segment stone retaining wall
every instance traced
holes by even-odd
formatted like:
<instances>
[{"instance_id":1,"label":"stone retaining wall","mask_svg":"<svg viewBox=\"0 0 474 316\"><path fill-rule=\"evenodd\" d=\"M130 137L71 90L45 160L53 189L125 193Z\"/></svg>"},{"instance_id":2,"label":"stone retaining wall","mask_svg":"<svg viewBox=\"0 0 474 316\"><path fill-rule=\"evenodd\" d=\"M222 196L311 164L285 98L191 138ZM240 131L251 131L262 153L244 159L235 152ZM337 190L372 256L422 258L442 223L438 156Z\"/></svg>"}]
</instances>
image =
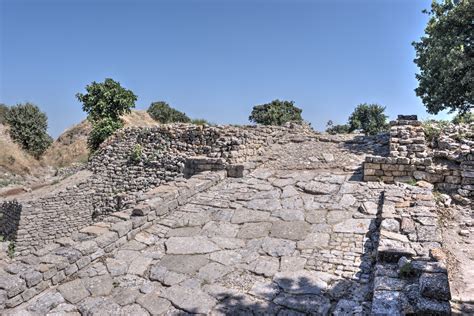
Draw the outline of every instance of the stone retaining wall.
<instances>
[{"instance_id":1,"label":"stone retaining wall","mask_svg":"<svg viewBox=\"0 0 474 316\"><path fill-rule=\"evenodd\" d=\"M32 298L49 288L69 279L73 279L77 273L105 256L131 239L139 232L149 227L159 219L186 202L197 193L206 190L224 179L227 173L223 171L216 172L204 172L188 179L174 182L160 186L148 192L141 197L141 201L134 208L110 215L106 220L84 228L68 237L58 239L37 250L26 256L17 259L0 269L0 311L5 308L12 308Z\"/></svg>"},{"instance_id":2,"label":"stone retaining wall","mask_svg":"<svg viewBox=\"0 0 474 316\"><path fill-rule=\"evenodd\" d=\"M49 188L44 188L40 194L26 194L17 200L19 205L13 208L9 200L0 203L0 212L3 216L0 234L16 242L17 253L23 255L46 242L51 242L58 238L69 236L74 232L112 213L126 209L135 204L141 195L150 189L181 177L207 170L227 170L231 176L241 176L243 172L243 163L260 158L265 149L273 143L287 141L293 137L302 137L315 134L312 130L306 126L291 124L285 127L247 126L201 126L186 124L169 124L148 128L130 128L119 131L108 140L91 160L87 168L90 175L63 185L59 183L51 193Z\"/></svg>"},{"instance_id":3,"label":"stone retaining wall","mask_svg":"<svg viewBox=\"0 0 474 316\"><path fill-rule=\"evenodd\" d=\"M390 137L390 153L388 157L374 156L367 156L364 165L364 181L383 181L387 183L400 182L408 182L414 180L423 180L435 184L436 188L453 194L458 201L467 204L471 203L474 195L474 141L471 140L474 132L474 123L469 126L450 127L446 130L455 130L449 135L444 135L444 130L436 144L431 144L431 148L427 147L423 128L415 116L406 116L400 115L397 120L391 122Z\"/></svg>"},{"instance_id":4,"label":"stone retaining wall","mask_svg":"<svg viewBox=\"0 0 474 316\"><path fill-rule=\"evenodd\" d=\"M438 218L435 211L436 207L431 190L402 184L385 191L384 204L382 209L379 242L377 249L377 261L375 269L372 315L404 315L408 314L425 315L450 315L451 311L449 301L451 297L446 266L441 248L441 233L438 227Z\"/></svg>"}]
</instances>

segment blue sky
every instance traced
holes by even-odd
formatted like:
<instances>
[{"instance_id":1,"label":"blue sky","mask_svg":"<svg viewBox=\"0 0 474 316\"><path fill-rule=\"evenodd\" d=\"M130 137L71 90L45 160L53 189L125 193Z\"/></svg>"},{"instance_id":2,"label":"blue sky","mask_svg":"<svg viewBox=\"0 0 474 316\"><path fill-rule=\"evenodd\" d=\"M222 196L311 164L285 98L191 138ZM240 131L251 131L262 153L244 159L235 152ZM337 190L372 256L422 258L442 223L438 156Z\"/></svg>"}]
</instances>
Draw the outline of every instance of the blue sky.
<instances>
[{"instance_id":1,"label":"blue sky","mask_svg":"<svg viewBox=\"0 0 474 316\"><path fill-rule=\"evenodd\" d=\"M278 1L196 0L155 1L135 0L123 1L101 0L0 0L0 102L11 105L28 101L35 103L49 115L49 132L54 136L86 117L74 95L91 82L111 77L138 95L137 109L146 109L152 101L164 100L193 117L204 118L217 123L246 123L252 107L276 99L294 100L303 110L303 117L321 131L329 119L343 124L356 105L363 102L384 104L391 119L401 113L428 116L420 100L415 94L417 68L413 62L414 52L411 43L422 35L428 17L420 12L429 7L431 0L372 0Z\"/></svg>"}]
</instances>

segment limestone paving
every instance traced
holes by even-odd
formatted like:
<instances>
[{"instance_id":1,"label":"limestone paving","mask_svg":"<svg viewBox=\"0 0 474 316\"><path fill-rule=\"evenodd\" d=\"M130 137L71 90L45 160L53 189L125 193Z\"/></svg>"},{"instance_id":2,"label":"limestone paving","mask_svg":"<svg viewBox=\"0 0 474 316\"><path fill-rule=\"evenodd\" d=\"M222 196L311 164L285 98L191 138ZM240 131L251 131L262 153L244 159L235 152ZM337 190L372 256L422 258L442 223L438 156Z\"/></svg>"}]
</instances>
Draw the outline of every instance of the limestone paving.
<instances>
[{"instance_id":1,"label":"limestone paving","mask_svg":"<svg viewBox=\"0 0 474 316\"><path fill-rule=\"evenodd\" d=\"M195 313L216 315L227 314L268 314L289 315L312 314L369 314L371 307L371 282L376 250L377 213L381 189L360 181L360 175L343 169L344 165L357 164L356 155L340 156L341 144L314 142L315 145L294 143L282 145L268 162L242 178L228 178L206 191L197 194L187 203L157 221L112 252L78 272L73 280L69 279L8 313L67 315L150 315ZM314 157L309 166L301 163L311 149ZM288 153L293 153L293 159L288 159ZM333 168L337 162L340 168Z\"/></svg>"}]
</instances>

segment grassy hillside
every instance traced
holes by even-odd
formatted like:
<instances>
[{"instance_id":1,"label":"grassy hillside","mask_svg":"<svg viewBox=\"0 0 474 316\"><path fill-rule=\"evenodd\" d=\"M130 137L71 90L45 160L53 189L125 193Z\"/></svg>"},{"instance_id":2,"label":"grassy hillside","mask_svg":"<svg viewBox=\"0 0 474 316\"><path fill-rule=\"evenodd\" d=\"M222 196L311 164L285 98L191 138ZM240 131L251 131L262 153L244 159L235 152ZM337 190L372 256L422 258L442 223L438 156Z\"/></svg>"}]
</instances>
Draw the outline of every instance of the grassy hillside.
<instances>
[{"instance_id":1,"label":"grassy hillside","mask_svg":"<svg viewBox=\"0 0 474 316\"><path fill-rule=\"evenodd\" d=\"M9 134L9 130L8 126L0 124L0 173L10 173L16 175L25 175L33 173L33 171L39 169L41 166L40 162L23 150L15 143L11 139ZM0 174L0 179L3 178Z\"/></svg>"},{"instance_id":2,"label":"grassy hillside","mask_svg":"<svg viewBox=\"0 0 474 316\"><path fill-rule=\"evenodd\" d=\"M68 129L60 135L46 152L42 159L45 164L54 167L64 167L76 163L81 163L87 161L89 153L87 146L87 138L91 130L91 125L86 119L80 123ZM148 114L146 111L134 111L122 118L125 124L125 127L132 126L152 126L158 124Z\"/></svg>"}]
</instances>

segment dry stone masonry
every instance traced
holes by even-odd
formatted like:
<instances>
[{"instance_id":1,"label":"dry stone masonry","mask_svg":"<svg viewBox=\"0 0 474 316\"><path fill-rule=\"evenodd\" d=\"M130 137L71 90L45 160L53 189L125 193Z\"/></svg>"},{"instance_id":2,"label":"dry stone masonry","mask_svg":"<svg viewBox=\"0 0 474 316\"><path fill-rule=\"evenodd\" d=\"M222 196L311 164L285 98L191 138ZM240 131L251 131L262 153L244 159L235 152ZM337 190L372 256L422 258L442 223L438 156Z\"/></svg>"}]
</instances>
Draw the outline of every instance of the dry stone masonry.
<instances>
[{"instance_id":1,"label":"dry stone masonry","mask_svg":"<svg viewBox=\"0 0 474 316\"><path fill-rule=\"evenodd\" d=\"M446 258L441 250L442 243L441 232L438 226L438 217L436 213L436 206L430 189L400 184L396 186L386 186L384 193L384 203L381 214L380 236L378 241L377 256L377 262L375 269L372 308L372 315L405 315L409 314L424 315L450 315L450 291L446 263Z\"/></svg>"},{"instance_id":2,"label":"dry stone masonry","mask_svg":"<svg viewBox=\"0 0 474 316\"><path fill-rule=\"evenodd\" d=\"M390 135L390 151L388 156L367 156L364 165L364 181L383 181L387 183L400 182L407 182L415 180L423 180L434 184L437 189L451 193L458 202L471 205L474 194L474 124L457 126L452 125L442 130L440 136L427 146L425 136L425 132L420 121L414 116L408 116L400 115L397 120L391 122Z\"/></svg>"},{"instance_id":3,"label":"dry stone masonry","mask_svg":"<svg viewBox=\"0 0 474 316\"><path fill-rule=\"evenodd\" d=\"M183 204L191 197L198 192L209 188L227 176L223 172L203 173L190 179L168 185L164 185L151 192L153 199L147 200L147 204L142 204L132 211L117 212L105 222L98 222L91 226L86 227L68 237L58 239L46 246L16 260L0 271L0 309L9 309L31 299L51 287L55 286L69 278L73 278L82 270L88 267L93 263L99 261L117 248L123 245L139 232L150 227L158 216L162 216L176 209L179 204ZM30 312L44 315L55 302L42 302L34 308ZM131 216L139 210L146 211L146 216L142 211L141 216ZM79 293L75 295L83 295Z\"/></svg>"},{"instance_id":4,"label":"dry stone masonry","mask_svg":"<svg viewBox=\"0 0 474 316\"><path fill-rule=\"evenodd\" d=\"M244 162L247 166L260 157L272 143L287 141L293 137L306 137L313 134L307 126L291 125L284 127L245 126L241 127L223 126L200 126L185 124L171 124L147 128L130 128L117 132L90 162L87 169L67 179L64 183L15 198L16 202L9 200L0 202L0 234L16 242L16 252L22 254L27 254L31 249L60 238L66 237L110 213L125 209L135 204L138 198L150 189L183 176L207 170L227 170L230 176L243 176Z\"/></svg>"}]
</instances>

